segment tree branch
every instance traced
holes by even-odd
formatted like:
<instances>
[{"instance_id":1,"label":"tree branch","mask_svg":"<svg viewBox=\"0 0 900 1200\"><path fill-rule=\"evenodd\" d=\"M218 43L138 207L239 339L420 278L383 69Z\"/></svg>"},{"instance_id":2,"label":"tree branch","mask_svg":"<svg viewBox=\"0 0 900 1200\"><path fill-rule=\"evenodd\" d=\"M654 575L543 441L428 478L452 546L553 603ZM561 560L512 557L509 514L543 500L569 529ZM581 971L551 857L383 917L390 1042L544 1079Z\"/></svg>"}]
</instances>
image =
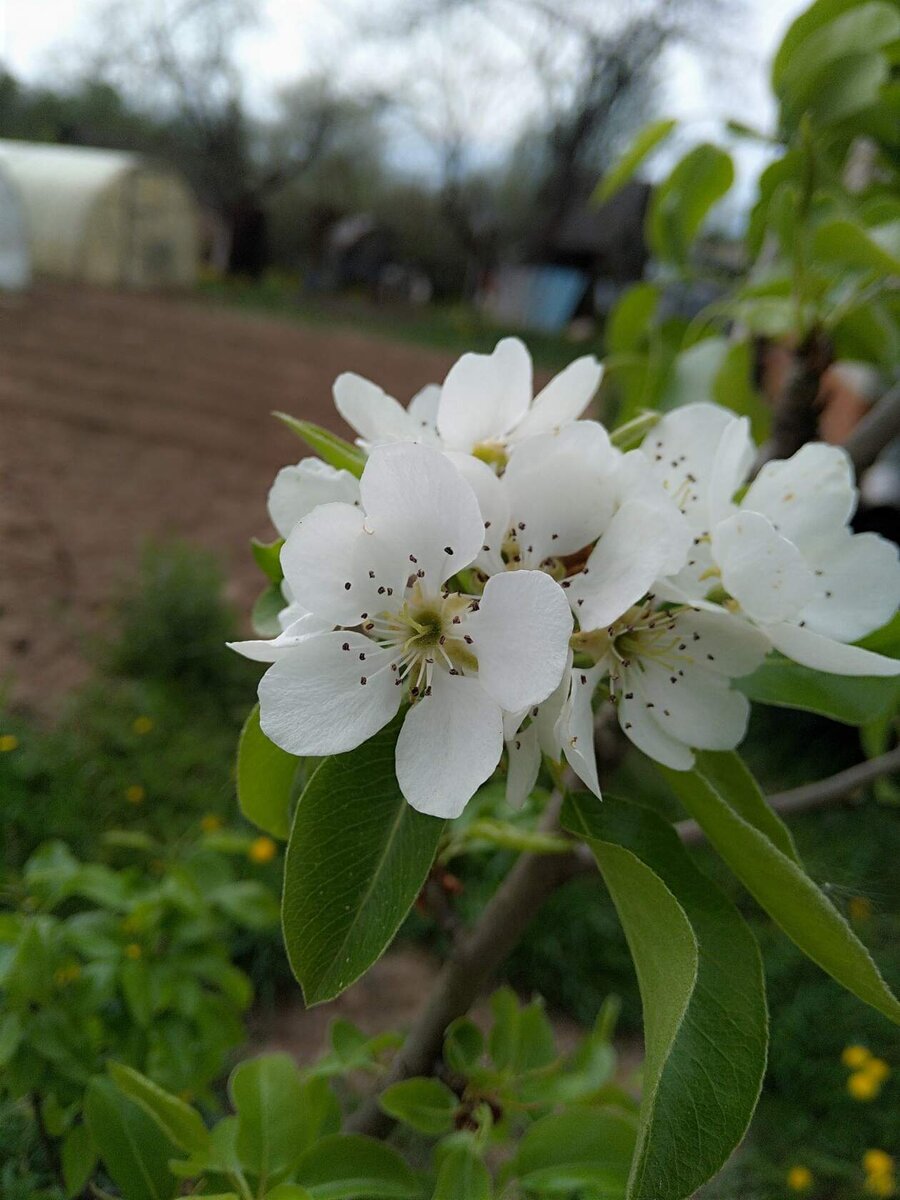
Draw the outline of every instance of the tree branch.
<instances>
[{"instance_id":1,"label":"tree branch","mask_svg":"<svg viewBox=\"0 0 900 1200\"><path fill-rule=\"evenodd\" d=\"M870 466L882 451L891 441L900 436L900 382L889 389L858 424L845 443L844 447L852 460L857 476Z\"/></svg>"}]
</instances>

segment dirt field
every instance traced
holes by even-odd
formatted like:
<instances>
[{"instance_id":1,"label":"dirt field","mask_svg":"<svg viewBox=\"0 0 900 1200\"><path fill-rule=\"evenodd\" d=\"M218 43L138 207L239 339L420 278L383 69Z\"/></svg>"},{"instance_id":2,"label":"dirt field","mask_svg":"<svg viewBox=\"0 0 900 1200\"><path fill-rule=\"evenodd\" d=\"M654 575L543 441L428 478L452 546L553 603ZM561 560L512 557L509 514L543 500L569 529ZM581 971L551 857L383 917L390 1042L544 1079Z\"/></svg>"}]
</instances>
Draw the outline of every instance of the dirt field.
<instances>
[{"instance_id":1,"label":"dirt field","mask_svg":"<svg viewBox=\"0 0 900 1200\"><path fill-rule=\"evenodd\" d=\"M245 612L260 585L246 548L250 535L273 536L264 509L265 492L277 468L302 456L304 447L268 414L279 408L342 430L331 401L330 384L342 369L369 376L404 400L423 384L441 379L452 360L441 354L341 331L333 332L201 305L195 301L40 285L24 298L0 298L0 684L12 682L11 699L49 713L84 675L83 636L101 622L112 592L134 567L142 542L149 537L182 537L218 552L228 577L231 597Z\"/></svg>"}]
</instances>

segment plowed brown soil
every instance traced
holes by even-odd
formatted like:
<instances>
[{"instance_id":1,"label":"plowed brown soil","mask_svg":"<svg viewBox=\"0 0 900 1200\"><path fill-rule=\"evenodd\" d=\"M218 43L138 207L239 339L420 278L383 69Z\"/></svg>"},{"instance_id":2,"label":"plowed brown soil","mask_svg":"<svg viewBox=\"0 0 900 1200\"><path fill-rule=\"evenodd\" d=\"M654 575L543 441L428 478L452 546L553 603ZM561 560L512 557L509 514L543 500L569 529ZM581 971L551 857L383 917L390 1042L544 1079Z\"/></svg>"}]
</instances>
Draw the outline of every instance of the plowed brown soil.
<instances>
[{"instance_id":1,"label":"plowed brown soil","mask_svg":"<svg viewBox=\"0 0 900 1200\"><path fill-rule=\"evenodd\" d=\"M266 491L278 466L303 456L303 446L269 414L279 408L344 431L331 402L331 384L340 370L357 370L404 400L425 383L442 378L451 361L448 356L341 330L333 331L206 306L190 300L41 284L23 298L0 297L0 687L7 686L13 701L53 713L63 695L85 676L84 639L104 618L114 591L133 569L146 538L183 538L218 552L227 575L231 597L245 612L259 586L259 576L249 560L247 544L250 535L272 536L264 508Z\"/></svg>"}]
</instances>

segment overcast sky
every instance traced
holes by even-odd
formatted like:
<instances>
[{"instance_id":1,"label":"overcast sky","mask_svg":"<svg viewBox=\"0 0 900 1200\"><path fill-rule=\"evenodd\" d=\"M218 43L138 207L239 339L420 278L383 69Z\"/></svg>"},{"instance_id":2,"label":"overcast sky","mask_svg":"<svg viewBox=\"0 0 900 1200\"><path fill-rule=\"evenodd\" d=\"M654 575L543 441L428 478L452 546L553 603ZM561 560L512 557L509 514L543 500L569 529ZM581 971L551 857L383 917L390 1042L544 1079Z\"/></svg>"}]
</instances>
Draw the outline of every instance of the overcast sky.
<instances>
[{"instance_id":1,"label":"overcast sky","mask_svg":"<svg viewBox=\"0 0 900 1200\"><path fill-rule=\"evenodd\" d=\"M809 0L747 0L735 55L711 62L695 51L680 49L668 52L662 64L659 109L684 121L683 142L721 137L721 123L730 117L764 128L771 125L773 110L768 85L768 63L787 25ZM386 66L384 45L367 57L365 47L349 47L343 14L360 0L259 0L260 25L242 35L237 49L247 82L247 98L252 109L264 115L277 86L290 83L328 63L342 63L343 84L369 84ZM32 81L64 75L72 59L65 49L82 41L100 0L0 0L0 61L19 76ZM471 137L475 153L487 158L508 146L533 113L539 99L518 93L504 109L492 106L488 130L477 102L471 105ZM739 173L748 180L759 167L759 152L744 146L738 152ZM417 164L417 149L413 144L399 151L401 157ZM392 0L374 0L389 11Z\"/></svg>"}]
</instances>

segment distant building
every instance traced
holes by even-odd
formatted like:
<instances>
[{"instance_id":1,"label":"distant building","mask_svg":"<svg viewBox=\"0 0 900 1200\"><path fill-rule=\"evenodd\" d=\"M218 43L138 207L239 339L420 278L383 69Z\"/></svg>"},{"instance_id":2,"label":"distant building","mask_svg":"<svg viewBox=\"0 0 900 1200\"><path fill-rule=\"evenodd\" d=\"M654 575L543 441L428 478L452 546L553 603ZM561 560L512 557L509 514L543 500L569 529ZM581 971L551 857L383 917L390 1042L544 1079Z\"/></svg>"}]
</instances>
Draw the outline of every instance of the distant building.
<instances>
[{"instance_id":1,"label":"distant building","mask_svg":"<svg viewBox=\"0 0 900 1200\"><path fill-rule=\"evenodd\" d=\"M26 223L23 208L16 186L0 162L0 290L17 291L26 287L31 280L31 261Z\"/></svg>"},{"instance_id":2,"label":"distant building","mask_svg":"<svg viewBox=\"0 0 900 1200\"><path fill-rule=\"evenodd\" d=\"M60 279L127 288L191 287L196 279L198 252L198 212L192 193L176 172L141 156L126 152L0 140L0 175L14 187L24 219L33 273Z\"/></svg>"}]
</instances>

